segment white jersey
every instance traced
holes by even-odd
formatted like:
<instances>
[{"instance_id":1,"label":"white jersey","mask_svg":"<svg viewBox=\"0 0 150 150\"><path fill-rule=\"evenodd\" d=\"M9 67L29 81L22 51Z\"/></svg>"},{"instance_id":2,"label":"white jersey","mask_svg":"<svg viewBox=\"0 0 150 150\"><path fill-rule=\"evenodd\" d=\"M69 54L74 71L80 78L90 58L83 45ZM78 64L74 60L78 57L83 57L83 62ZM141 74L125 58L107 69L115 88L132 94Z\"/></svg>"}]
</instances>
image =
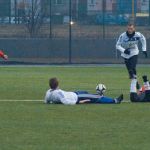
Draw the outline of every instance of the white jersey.
<instances>
[{"instance_id":1,"label":"white jersey","mask_svg":"<svg viewBox=\"0 0 150 150\"><path fill-rule=\"evenodd\" d=\"M144 36L140 33L139 32L135 32L135 35L131 38L128 37L126 33L127 32L125 32L121 34L118 40L116 45L116 49L120 51L121 52L121 56L124 58L128 59L135 55L138 55L139 53L138 45L139 41L141 42L142 46L142 51L146 51L146 40ZM128 55L123 52L127 49L129 48L130 50L130 54Z\"/></svg>"},{"instance_id":2,"label":"white jersey","mask_svg":"<svg viewBox=\"0 0 150 150\"><path fill-rule=\"evenodd\" d=\"M67 92L60 89L53 90L49 89L46 93L45 99L45 103L61 103L67 105L75 105L77 103L78 99L77 93L76 95L74 92Z\"/></svg>"}]
</instances>

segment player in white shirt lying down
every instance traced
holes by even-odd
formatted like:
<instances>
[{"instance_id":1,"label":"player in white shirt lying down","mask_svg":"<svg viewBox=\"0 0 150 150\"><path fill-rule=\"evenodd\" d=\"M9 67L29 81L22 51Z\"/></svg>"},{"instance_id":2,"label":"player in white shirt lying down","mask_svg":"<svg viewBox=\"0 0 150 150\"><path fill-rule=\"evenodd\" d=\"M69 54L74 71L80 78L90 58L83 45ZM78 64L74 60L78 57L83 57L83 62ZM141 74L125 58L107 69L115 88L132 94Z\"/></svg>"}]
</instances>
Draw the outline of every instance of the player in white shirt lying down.
<instances>
[{"instance_id":1,"label":"player in white shirt lying down","mask_svg":"<svg viewBox=\"0 0 150 150\"><path fill-rule=\"evenodd\" d=\"M114 98L111 98L96 94L90 94L87 92L86 91L70 92L59 89L59 83L57 78L52 78L49 80L49 84L50 88L46 93L44 102L47 104L61 104L68 105L83 104L88 103L105 104L117 104L121 103L123 99L123 95L121 94L118 98L112 99Z\"/></svg>"}]
</instances>

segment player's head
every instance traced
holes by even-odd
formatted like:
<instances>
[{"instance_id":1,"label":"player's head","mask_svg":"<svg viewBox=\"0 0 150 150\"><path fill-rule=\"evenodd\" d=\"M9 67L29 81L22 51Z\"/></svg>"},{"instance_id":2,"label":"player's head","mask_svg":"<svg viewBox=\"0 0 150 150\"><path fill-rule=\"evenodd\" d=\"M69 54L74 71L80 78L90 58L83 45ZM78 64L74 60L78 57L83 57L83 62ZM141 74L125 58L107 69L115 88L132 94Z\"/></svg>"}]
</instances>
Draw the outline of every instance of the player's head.
<instances>
[{"instance_id":1,"label":"player's head","mask_svg":"<svg viewBox=\"0 0 150 150\"><path fill-rule=\"evenodd\" d=\"M55 76L54 78L50 78L49 81L49 85L52 90L54 90L58 88L59 84L58 80Z\"/></svg>"},{"instance_id":2,"label":"player's head","mask_svg":"<svg viewBox=\"0 0 150 150\"><path fill-rule=\"evenodd\" d=\"M128 34L133 34L135 31L135 25L133 23L129 23L127 26L127 30Z\"/></svg>"}]
</instances>

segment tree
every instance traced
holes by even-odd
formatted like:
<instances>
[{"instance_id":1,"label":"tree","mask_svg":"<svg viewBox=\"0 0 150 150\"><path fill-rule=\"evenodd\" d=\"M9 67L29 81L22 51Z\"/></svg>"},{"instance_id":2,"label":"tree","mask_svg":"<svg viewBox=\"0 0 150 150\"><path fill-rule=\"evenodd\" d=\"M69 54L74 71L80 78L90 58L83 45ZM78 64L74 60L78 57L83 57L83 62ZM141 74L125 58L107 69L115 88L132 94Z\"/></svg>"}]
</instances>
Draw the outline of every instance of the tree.
<instances>
[{"instance_id":1,"label":"tree","mask_svg":"<svg viewBox=\"0 0 150 150\"><path fill-rule=\"evenodd\" d=\"M41 27L43 23L43 20L44 16L42 15L41 6L41 0L32 0L31 2L25 5L25 17L24 15L23 20L29 32L31 38L32 36L32 38L37 36L38 32Z\"/></svg>"}]
</instances>

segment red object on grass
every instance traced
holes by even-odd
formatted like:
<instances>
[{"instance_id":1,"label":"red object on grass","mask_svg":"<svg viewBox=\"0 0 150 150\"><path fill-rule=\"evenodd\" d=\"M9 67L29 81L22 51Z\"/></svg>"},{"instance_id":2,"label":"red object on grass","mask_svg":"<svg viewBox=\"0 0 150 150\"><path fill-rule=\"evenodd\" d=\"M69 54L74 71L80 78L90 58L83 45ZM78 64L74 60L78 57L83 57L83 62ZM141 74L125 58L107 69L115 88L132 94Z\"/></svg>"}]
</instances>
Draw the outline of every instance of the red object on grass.
<instances>
[{"instance_id":1,"label":"red object on grass","mask_svg":"<svg viewBox=\"0 0 150 150\"><path fill-rule=\"evenodd\" d=\"M3 51L1 49L0 51L0 57L5 58L4 55Z\"/></svg>"}]
</instances>

